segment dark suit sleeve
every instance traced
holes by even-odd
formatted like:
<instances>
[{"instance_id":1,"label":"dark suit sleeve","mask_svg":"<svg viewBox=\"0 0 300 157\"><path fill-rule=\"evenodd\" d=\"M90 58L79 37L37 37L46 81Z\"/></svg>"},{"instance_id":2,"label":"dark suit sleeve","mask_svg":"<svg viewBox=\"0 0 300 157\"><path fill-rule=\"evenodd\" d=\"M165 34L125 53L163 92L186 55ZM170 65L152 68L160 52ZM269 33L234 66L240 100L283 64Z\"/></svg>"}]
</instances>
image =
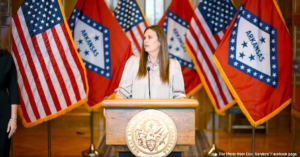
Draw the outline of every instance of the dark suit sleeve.
<instances>
[{"instance_id":1,"label":"dark suit sleeve","mask_svg":"<svg viewBox=\"0 0 300 157\"><path fill-rule=\"evenodd\" d=\"M17 81L17 73L15 64L13 59L11 55L10 55L9 59L11 60L11 64L8 76L9 77L8 80L9 80L8 83L8 88L10 100L11 105L12 104L20 104L19 93Z\"/></svg>"}]
</instances>

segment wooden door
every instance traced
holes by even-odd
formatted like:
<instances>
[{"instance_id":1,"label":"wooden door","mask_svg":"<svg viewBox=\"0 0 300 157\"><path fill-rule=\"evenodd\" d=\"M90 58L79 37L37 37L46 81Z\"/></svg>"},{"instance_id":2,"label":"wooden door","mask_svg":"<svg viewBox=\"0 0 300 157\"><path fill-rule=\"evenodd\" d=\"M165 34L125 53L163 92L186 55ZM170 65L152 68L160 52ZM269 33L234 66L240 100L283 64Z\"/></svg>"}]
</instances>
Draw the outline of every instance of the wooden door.
<instances>
[{"instance_id":1,"label":"wooden door","mask_svg":"<svg viewBox=\"0 0 300 157\"><path fill-rule=\"evenodd\" d=\"M300 154L300 0L293 0L293 51L293 93L292 114L292 151L298 154Z\"/></svg>"}]
</instances>

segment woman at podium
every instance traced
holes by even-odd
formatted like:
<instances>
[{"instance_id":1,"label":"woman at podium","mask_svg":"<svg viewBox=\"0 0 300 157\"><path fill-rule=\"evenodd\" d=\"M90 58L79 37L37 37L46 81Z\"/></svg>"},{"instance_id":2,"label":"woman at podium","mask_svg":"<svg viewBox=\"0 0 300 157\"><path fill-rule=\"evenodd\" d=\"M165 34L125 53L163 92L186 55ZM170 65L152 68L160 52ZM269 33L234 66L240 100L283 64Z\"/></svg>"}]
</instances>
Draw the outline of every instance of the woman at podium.
<instances>
[{"instance_id":1,"label":"woman at podium","mask_svg":"<svg viewBox=\"0 0 300 157\"><path fill-rule=\"evenodd\" d=\"M180 99L186 97L185 93L184 82L180 63L176 60L169 58L169 54L167 40L165 33L162 27L154 25L156 26L151 26L145 29L144 33L144 37L142 47L141 56L131 56L126 63L120 83L118 88L115 90L116 94L115 99Z\"/></svg>"}]
</instances>

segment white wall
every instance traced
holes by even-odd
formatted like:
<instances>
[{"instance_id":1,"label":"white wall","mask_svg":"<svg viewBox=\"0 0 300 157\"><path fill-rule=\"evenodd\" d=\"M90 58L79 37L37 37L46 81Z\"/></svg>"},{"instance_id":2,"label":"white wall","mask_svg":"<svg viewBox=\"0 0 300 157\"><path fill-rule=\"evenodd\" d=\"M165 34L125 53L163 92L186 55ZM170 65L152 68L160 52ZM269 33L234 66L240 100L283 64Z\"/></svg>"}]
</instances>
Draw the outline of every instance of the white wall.
<instances>
[{"instance_id":1,"label":"white wall","mask_svg":"<svg viewBox=\"0 0 300 157\"><path fill-rule=\"evenodd\" d=\"M139 3L145 14L147 19L151 26L152 25L157 24L172 1L173 0L138 0ZM118 0L106 0L107 3L110 9L113 11L116 6L117 6ZM193 4L193 5L195 9L202 0L191 0Z\"/></svg>"}]
</instances>

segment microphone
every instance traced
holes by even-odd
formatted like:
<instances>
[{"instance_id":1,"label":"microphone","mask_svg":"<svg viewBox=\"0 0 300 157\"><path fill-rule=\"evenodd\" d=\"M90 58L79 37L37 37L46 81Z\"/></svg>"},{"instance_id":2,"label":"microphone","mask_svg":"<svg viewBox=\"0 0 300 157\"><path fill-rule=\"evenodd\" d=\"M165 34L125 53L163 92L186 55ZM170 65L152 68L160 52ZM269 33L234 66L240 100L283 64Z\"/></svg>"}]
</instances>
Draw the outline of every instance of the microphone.
<instances>
[{"instance_id":1,"label":"microphone","mask_svg":"<svg viewBox=\"0 0 300 157\"><path fill-rule=\"evenodd\" d=\"M148 73L148 80L149 94L149 99L151 99L150 85L150 76L149 71L150 73L150 67L148 65L147 69Z\"/></svg>"}]
</instances>

